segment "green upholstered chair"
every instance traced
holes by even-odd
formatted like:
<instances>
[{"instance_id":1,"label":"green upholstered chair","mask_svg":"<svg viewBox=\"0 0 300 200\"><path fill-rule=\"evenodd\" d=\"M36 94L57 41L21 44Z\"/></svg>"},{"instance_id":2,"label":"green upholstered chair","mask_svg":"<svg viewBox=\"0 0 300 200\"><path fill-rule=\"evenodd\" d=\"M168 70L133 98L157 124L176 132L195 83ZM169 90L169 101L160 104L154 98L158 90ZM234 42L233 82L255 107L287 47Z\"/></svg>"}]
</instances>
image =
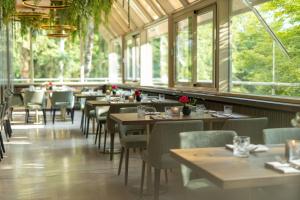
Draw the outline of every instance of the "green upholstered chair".
<instances>
[{"instance_id":1,"label":"green upholstered chair","mask_svg":"<svg viewBox=\"0 0 300 200\"><path fill-rule=\"evenodd\" d=\"M183 132L195 131L199 131L203 130L203 122L200 120L192 120L188 121L179 121L175 122L173 121L159 122L155 123L155 124L150 134L151 134L147 151L143 152L142 157L143 163L142 167L141 190L141 195L143 191L144 176L145 174L145 165L146 163L155 169L154 192L154 199L158 199L159 195L160 175L160 171L162 170L176 168L180 165L169 155L169 150L175 148L180 148L180 133Z\"/></svg>"},{"instance_id":2,"label":"green upholstered chair","mask_svg":"<svg viewBox=\"0 0 300 200\"><path fill-rule=\"evenodd\" d=\"M53 117L52 122L53 120L53 125L55 121L55 116L56 110L63 109L61 108L66 108L67 111L71 113L71 120L73 124L74 122L74 105L75 99L73 93L73 91L53 91L51 99L51 106Z\"/></svg>"},{"instance_id":3,"label":"green upholstered chair","mask_svg":"<svg viewBox=\"0 0 300 200\"><path fill-rule=\"evenodd\" d=\"M192 148L213 147L225 147L226 144L232 144L234 136L237 136L236 132L232 131L220 130L215 130L213 131L204 131L184 132L180 133L180 148ZM192 183L195 183L195 181L191 181L192 173L189 169L183 166L181 167L182 172L183 184L187 187L189 187L194 188Z\"/></svg>"},{"instance_id":4,"label":"green upholstered chair","mask_svg":"<svg viewBox=\"0 0 300 200\"><path fill-rule=\"evenodd\" d=\"M283 144L287 141L285 140L293 139L300 140L300 128L273 128L271 129L264 129L263 132L263 139L265 144Z\"/></svg>"},{"instance_id":5,"label":"green upholstered chair","mask_svg":"<svg viewBox=\"0 0 300 200\"><path fill-rule=\"evenodd\" d=\"M251 143L256 144L262 144L263 142L263 132L262 134L263 129L267 128L268 124L268 118L263 117L261 118L255 118L235 119L230 119L226 120L222 128L220 129L225 130L231 130L235 131L238 135L243 136L249 136L251 139Z\"/></svg>"},{"instance_id":6,"label":"green upholstered chair","mask_svg":"<svg viewBox=\"0 0 300 200\"><path fill-rule=\"evenodd\" d=\"M105 140L104 144L106 144L107 132L107 130L105 126L106 125L107 117L108 112L110 107L108 106L97 106L95 110L96 112L97 127L95 139L95 145L97 142L97 138L98 140L98 148L100 149L101 140L102 130L103 125L104 127L104 140ZM104 153L105 151L105 146L104 148Z\"/></svg>"},{"instance_id":7,"label":"green upholstered chair","mask_svg":"<svg viewBox=\"0 0 300 200\"><path fill-rule=\"evenodd\" d=\"M34 110L37 112L38 110L42 110L43 114L44 122L46 125L46 110L45 91L41 90L29 91L31 90L26 90L24 93L24 102L26 114L25 119L26 123L30 122L29 121L29 114L30 110Z\"/></svg>"},{"instance_id":8,"label":"green upholstered chair","mask_svg":"<svg viewBox=\"0 0 300 200\"><path fill-rule=\"evenodd\" d=\"M119 125L119 133L121 146L121 154L120 158L118 171L118 175L120 175L123 161L124 154L125 152L125 185L127 185L128 181L128 175L129 155L129 150L134 148L145 149L146 147L147 140L146 135L142 134L144 131L146 127L143 125ZM137 113L137 107L123 107L125 108L120 108L120 113ZM157 110L153 107L145 107L145 110L149 112L154 112Z\"/></svg>"}]
</instances>

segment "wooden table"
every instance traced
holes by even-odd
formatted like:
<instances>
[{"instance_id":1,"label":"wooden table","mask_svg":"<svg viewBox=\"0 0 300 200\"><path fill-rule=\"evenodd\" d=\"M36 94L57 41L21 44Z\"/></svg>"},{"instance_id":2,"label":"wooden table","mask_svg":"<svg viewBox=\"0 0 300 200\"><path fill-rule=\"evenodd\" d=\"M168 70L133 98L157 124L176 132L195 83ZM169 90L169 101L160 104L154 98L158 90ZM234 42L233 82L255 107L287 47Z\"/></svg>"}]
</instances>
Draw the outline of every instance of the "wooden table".
<instances>
[{"instance_id":1,"label":"wooden table","mask_svg":"<svg viewBox=\"0 0 300 200\"><path fill-rule=\"evenodd\" d=\"M208 113L203 114L205 115L199 115L193 112L188 116L179 115L181 116L175 116L168 118L156 119L158 118L152 119L151 115L147 115L144 117L138 117L137 113L120 113L110 114L110 118L116 122L120 124L127 125L146 125L147 142L148 141L149 143L150 133L150 125L151 125L159 121L177 121L198 120L202 120L203 122L207 122L211 124L214 122L219 121L223 121L231 118L233 117L216 117L212 116L212 114ZM147 187L148 193L152 188L152 183L151 166L147 164ZM248 116L239 115L242 117L246 117ZM208 127L212 127L211 125Z\"/></svg>"},{"instance_id":2,"label":"wooden table","mask_svg":"<svg viewBox=\"0 0 300 200\"><path fill-rule=\"evenodd\" d=\"M291 184L300 184L300 174L283 174L271 169L265 168L265 162L276 161L275 156L284 156L284 146L274 146L267 152L252 154L247 158L242 158L234 157L232 151L226 149L222 147L218 148L207 148L185 149L179 149L171 150L171 156L181 163L185 165L209 180L221 188L225 189L246 188L253 188L278 185Z\"/></svg>"}]
</instances>

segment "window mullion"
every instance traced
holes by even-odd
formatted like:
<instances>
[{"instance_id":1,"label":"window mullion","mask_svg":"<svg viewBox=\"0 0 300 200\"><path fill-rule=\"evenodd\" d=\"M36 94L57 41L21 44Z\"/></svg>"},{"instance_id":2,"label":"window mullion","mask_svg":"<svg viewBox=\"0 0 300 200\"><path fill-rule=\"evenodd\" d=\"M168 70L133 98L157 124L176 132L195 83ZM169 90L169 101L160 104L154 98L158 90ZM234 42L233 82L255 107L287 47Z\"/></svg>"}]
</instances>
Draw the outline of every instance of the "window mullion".
<instances>
[{"instance_id":1,"label":"window mullion","mask_svg":"<svg viewBox=\"0 0 300 200\"><path fill-rule=\"evenodd\" d=\"M195 14L193 14L192 19L192 25L191 29L192 29L192 61L192 83L190 84L195 85L197 82L197 15Z\"/></svg>"}]
</instances>

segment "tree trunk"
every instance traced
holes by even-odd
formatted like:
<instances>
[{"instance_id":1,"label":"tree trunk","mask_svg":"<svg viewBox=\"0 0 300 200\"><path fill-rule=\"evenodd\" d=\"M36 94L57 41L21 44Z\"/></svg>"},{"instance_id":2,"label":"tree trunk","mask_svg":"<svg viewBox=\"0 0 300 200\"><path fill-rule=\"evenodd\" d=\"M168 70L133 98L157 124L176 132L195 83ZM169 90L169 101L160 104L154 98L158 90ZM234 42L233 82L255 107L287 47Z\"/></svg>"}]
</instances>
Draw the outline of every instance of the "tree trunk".
<instances>
[{"instance_id":1,"label":"tree trunk","mask_svg":"<svg viewBox=\"0 0 300 200\"><path fill-rule=\"evenodd\" d=\"M88 29L85 37L86 45L85 43L84 58L84 74L86 78L90 76L90 74L92 67L92 58L94 42L94 24L93 20L90 20L88 24Z\"/></svg>"}]
</instances>

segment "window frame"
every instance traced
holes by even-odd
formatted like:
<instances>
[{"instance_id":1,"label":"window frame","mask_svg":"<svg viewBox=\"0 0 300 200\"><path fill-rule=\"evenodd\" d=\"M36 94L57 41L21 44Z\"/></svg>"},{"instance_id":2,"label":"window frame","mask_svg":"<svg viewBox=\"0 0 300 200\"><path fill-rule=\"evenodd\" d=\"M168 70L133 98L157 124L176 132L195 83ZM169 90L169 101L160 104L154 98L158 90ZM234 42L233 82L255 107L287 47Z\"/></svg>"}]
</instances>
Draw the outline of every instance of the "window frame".
<instances>
[{"instance_id":1,"label":"window frame","mask_svg":"<svg viewBox=\"0 0 300 200\"><path fill-rule=\"evenodd\" d=\"M217 88L217 80L218 80L217 76L218 68L217 70L218 56L218 33L219 29L218 24L218 16L217 3L213 2L209 4L201 7L198 7L183 14L173 17L173 31L172 29L173 36L173 60L174 66L173 73L173 77L172 77L175 87L192 87L202 89L206 89L215 91ZM212 83L205 83L197 81L197 18L199 15L207 13L211 11L213 12L213 60ZM189 27L191 30L190 36L192 41L191 50L191 72L192 76L190 82L181 82L177 80L177 74L176 57L177 43L176 39L177 35L177 23L184 20L189 18L190 16L192 21L191 23L191 27Z\"/></svg>"},{"instance_id":2,"label":"window frame","mask_svg":"<svg viewBox=\"0 0 300 200\"><path fill-rule=\"evenodd\" d=\"M141 35L139 32L135 32L130 34L125 37L124 48L124 69L123 71L124 83L129 83L140 84L141 72ZM127 74L128 66L127 60L128 58L127 47L127 42L128 40L132 40L133 42L133 48L135 48L135 53L136 55L138 51L138 60L135 56L134 60L135 58L134 64L135 62L135 68L138 68L138 72L139 77L134 77L133 80L128 80ZM138 37L140 41L138 46L138 50L136 50L137 45L137 39ZM137 63L139 67L136 66Z\"/></svg>"}]
</instances>

